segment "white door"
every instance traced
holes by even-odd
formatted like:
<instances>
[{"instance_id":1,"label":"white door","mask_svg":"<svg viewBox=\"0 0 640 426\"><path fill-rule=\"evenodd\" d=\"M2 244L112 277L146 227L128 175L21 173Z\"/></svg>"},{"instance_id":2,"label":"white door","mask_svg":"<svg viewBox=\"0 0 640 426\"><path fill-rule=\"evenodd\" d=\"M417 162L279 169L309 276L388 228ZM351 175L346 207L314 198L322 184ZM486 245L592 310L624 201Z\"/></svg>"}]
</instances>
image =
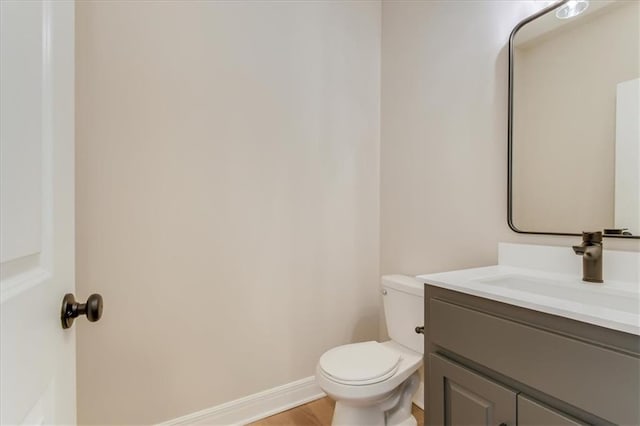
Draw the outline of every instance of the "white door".
<instances>
[{"instance_id":1,"label":"white door","mask_svg":"<svg viewBox=\"0 0 640 426\"><path fill-rule=\"evenodd\" d=\"M0 327L0 420L2 424L72 424L76 422L75 395L75 333L73 329L63 330L61 326L61 302L64 294L74 290L74 3L69 1L16 1L0 0L0 297L1 322Z\"/></svg>"}]
</instances>

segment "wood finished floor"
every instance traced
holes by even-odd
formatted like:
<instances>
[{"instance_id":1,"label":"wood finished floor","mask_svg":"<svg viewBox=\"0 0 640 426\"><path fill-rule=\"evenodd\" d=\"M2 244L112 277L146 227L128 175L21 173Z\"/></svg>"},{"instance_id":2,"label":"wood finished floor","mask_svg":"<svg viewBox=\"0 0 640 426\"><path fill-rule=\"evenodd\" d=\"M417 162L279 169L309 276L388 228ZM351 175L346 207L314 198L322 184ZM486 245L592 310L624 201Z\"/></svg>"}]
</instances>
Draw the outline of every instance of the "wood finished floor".
<instances>
[{"instance_id":1,"label":"wood finished floor","mask_svg":"<svg viewBox=\"0 0 640 426\"><path fill-rule=\"evenodd\" d=\"M300 426L330 426L332 414L335 402L329 398L325 397L292 409L261 420L251 424L248 426L272 426L277 425ZM413 404L413 414L417 420L418 426L424 426L423 410Z\"/></svg>"}]
</instances>

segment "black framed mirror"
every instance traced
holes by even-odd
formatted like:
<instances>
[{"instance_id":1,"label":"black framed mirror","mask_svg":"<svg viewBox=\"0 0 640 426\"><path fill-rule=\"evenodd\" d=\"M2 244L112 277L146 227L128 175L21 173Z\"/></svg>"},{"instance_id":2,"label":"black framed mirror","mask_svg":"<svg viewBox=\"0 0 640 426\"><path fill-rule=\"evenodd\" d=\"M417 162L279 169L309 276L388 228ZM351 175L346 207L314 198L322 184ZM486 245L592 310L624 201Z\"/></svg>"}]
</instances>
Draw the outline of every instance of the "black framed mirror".
<instances>
[{"instance_id":1,"label":"black framed mirror","mask_svg":"<svg viewBox=\"0 0 640 426\"><path fill-rule=\"evenodd\" d=\"M519 23L512 31L509 41L508 159L508 224L515 233L578 236L583 231L601 230L606 237L640 238L640 59L640 2L623 0L602 1L563 0L545 8Z\"/></svg>"}]
</instances>

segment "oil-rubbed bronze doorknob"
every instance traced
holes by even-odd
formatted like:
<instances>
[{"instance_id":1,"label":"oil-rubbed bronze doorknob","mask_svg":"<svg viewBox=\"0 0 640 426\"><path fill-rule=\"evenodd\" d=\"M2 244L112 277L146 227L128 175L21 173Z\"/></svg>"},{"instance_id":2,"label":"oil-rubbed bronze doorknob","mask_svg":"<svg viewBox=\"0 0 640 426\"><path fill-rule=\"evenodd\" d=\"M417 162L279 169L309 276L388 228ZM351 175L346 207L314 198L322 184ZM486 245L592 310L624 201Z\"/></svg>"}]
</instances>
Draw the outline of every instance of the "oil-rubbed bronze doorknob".
<instances>
[{"instance_id":1,"label":"oil-rubbed bronze doorknob","mask_svg":"<svg viewBox=\"0 0 640 426\"><path fill-rule=\"evenodd\" d=\"M81 315L86 315L88 320L91 322L97 321L101 318L103 309L103 297L99 294L93 294L88 298L86 303L77 303L73 294L69 293L64 296L62 303L61 316L62 328L66 329L71 327L75 318Z\"/></svg>"}]
</instances>

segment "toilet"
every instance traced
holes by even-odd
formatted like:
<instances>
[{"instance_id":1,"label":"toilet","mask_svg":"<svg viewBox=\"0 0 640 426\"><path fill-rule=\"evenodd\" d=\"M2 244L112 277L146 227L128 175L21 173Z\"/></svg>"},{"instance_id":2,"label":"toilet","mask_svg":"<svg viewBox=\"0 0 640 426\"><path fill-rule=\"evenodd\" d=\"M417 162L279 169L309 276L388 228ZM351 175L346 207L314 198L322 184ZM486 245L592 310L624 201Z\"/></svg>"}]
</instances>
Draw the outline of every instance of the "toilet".
<instances>
[{"instance_id":1,"label":"toilet","mask_svg":"<svg viewBox=\"0 0 640 426\"><path fill-rule=\"evenodd\" d=\"M420 383L418 369L422 365L424 345L423 334L416 333L416 327L424 325L424 284L411 277L399 275L382 276L382 289L385 318L390 340L383 342L372 341L343 345L330 349L321 356L316 368L316 380L321 389L336 402L332 422L332 426L362 425L371 426L414 426L418 423L411 413L412 399Z\"/></svg>"}]
</instances>

